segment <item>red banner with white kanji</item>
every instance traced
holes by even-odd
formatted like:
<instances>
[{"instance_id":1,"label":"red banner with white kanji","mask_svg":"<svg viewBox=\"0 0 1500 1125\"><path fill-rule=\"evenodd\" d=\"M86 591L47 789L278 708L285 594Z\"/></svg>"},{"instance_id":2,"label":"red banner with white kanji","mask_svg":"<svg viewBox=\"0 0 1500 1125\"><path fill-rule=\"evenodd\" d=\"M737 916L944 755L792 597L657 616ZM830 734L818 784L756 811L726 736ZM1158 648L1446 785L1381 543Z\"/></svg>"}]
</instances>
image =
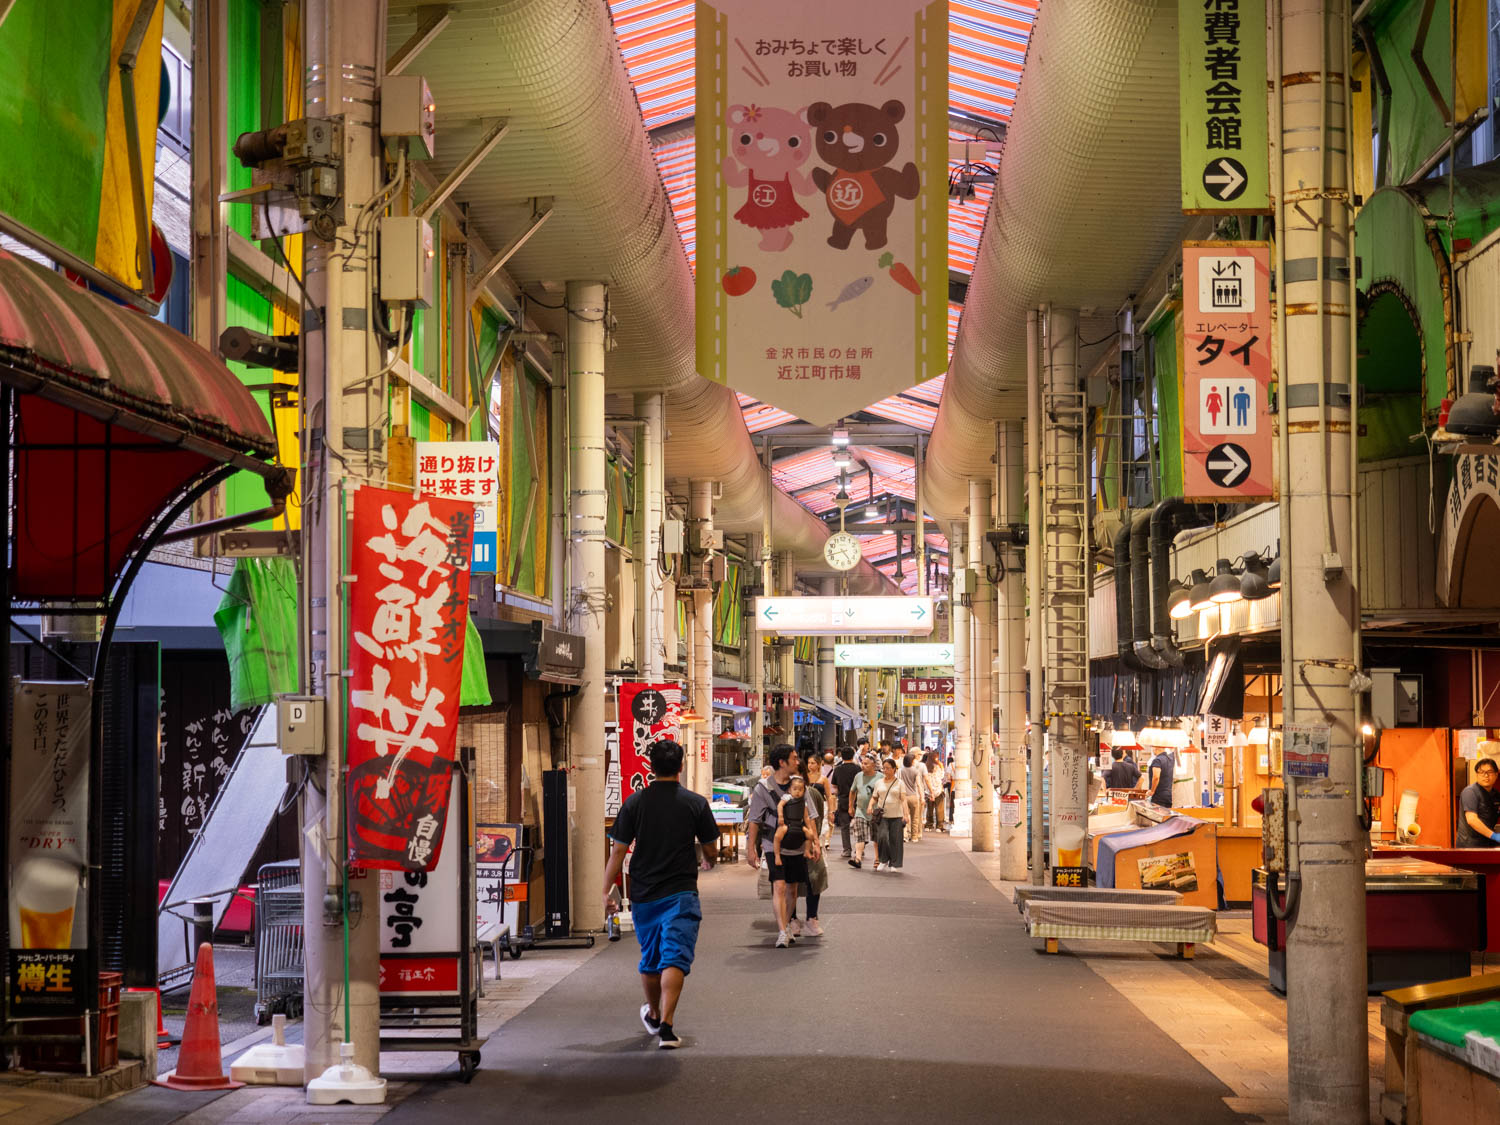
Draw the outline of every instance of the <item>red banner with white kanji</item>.
<instances>
[{"instance_id":1,"label":"red banner with white kanji","mask_svg":"<svg viewBox=\"0 0 1500 1125\"><path fill-rule=\"evenodd\" d=\"M425 497L366 486L355 492L349 555L354 581L350 604L348 661L351 675L347 721L347 749L350 846L353 859L367 867L417 871L434 869L440 854L454 761L466 625L474 510L468 502Z\"/></svg>"},{"instance_id":2,"label":"red banner with white kanji","mask_svg":"<svg viewBox=\"0 0 1500 1125\"><path fill-rule=\"evenodd\" d=\"M655 742L666 740L678 741L682 700L681 685L629 682L619 685L619 737L621 803L633 793L644 790L653 778L649 760L649 749Z\"/></svg>"}]
</instances>

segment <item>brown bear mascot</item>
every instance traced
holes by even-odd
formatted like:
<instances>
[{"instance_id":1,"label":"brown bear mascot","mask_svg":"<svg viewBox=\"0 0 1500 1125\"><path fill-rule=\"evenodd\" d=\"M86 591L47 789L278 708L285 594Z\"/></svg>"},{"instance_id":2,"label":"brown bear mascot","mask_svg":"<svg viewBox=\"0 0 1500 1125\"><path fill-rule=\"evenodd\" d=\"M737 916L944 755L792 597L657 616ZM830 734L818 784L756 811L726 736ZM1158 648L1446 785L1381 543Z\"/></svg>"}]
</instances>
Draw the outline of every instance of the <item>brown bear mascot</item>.
<instances>
[{"instance_id":1,"label":"brown bear mascot","mask_svg":"<svg viewBox=\"0 0 1500 1125\"><path fill-rule=\"evenodd\" d=\"M866 250L883 248L888 240L887 227L897 199L915 199L921 187L918 167L909 160L900 171L888 166L898 151L900 140L896 127L906 114L903 102L892 100L879 107L863 103L847 103L836 107L826 102L813 103L807 110L807 120L814 128L818 154L832 169L814 168L811 173L814 184L825 196L834 224L828 243L836 249L848 249L856 231L864 232Z\"/></svg>"}]
</instances>

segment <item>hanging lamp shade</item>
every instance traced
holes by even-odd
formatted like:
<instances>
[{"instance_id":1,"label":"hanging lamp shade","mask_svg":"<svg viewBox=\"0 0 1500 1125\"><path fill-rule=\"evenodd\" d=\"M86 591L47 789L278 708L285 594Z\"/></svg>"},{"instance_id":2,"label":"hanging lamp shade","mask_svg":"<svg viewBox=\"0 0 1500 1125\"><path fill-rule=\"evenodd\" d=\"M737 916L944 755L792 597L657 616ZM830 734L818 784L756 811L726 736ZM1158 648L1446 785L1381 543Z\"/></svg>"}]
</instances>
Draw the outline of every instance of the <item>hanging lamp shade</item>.
<instances>
[{"instance_id":1,"label":"hanging lamp shade","mask_svg":"<svg viewBox=\"0 0 1500 1125\"><path fill-rule=\"evenodd\" d=\"M1244 556L1243 563L1244 571L1240 579L1240 588L1242 597L1248 600L1259 600L1269 596L1272 591L1268 583L1268 570L1265 560L1258 554L1253 552Z\"/></svg>"},{"instance_id":2,"label":"hanging lamp shade","mask_svg":"<svg viewBox=\"0 0 1500 1125\"><path fill-rule=\"evenodd\" d=\"M1229 604L1242 600L1239 576L1234 574L1229 560L1221 558L1216 561L1216 575L1210 584L1210 597L1213 602L1220 605Z\"/></svg>"},{"instance_id":3,"label":"hanging lamp shade","mask_svg":"<svg viewBox=\"0 0 1500 1125\"><path fill-rule=\"evenodd\" d=\"M1196 569L1191 572L1190 579L1190 612L1200 612L1212 607L1213 603L1209 578L1202 569Z\"/></svg>"},{"instance_id":4,"label":"hanging lamp shade","mask_svg":"<svg viewBox=\"0 0 1500 1125\"><path fill-rule=\"evenodd\" d=\"M1177 579L1173 579L1169 584L1167 603L1169 615L1173 620L1181 620L1191 616L1192 608L1190 592L1186 585Z\"/></svg>"},{"instance_id":5,"label":"hanging lamp shade","mask_svg":"<svg viewBox=\"0 0 1500 1125\"><path fill-rule=\"evenodd\" d=\"M1266 585L1271 592L1279 591L1281 584L1282 561L1279 555L1271 563L1267 572Z\"/></svg>"}]
</instances>

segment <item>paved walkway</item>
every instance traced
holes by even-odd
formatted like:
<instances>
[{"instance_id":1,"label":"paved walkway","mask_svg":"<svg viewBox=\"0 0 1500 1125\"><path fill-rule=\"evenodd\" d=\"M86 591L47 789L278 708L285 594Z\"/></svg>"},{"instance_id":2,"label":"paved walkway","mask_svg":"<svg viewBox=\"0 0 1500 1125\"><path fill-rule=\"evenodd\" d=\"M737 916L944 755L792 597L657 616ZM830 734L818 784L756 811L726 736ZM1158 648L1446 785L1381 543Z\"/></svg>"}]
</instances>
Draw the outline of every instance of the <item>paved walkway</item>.
<instances>
[{"instance_id":1,"label":"paved walkway","mask_svg":"<svg viewBox=\"0 0 1500 1125\"><path fill-rule=\"evenodd\" d=\"M0 1089L0 1125L74 1120L86 1125L255 1124L448 1125L461 1116L530 1121L694 1122L763 1111L779 1121L909 1121L1144 1122L1281 1122L1286 1120L1285 1004L1264 983L1264 952L1249 940L1247 917L1224 914L1219 939L1190 963L1177 960L1166 946L1065 941L1063 955L1047 956L1025 933L993 855L973 855L967 842L934 836L907 848L906 869L896 873L856 872L837 862L822 910L827 937L776 950L769 906L755 898L754 874L744 864L721 867L702 880L706 924L677 1024L687 1048L663 1053L641 1032L633 939L587 951L541 950L504 964L505 980L488 982L479 1020L491 1037L473 1084L462 1085L450 1056L385 1055L392 1096L387 1107L308 1108L299 1089L249 1088L220 1096L142 1090L83 1112L78 1104L6 1102L18 1092ZM1379 1075L1381 1043L1377 1017L1372 1024L1372 1073Z\"/></svg>"}]
</instances>

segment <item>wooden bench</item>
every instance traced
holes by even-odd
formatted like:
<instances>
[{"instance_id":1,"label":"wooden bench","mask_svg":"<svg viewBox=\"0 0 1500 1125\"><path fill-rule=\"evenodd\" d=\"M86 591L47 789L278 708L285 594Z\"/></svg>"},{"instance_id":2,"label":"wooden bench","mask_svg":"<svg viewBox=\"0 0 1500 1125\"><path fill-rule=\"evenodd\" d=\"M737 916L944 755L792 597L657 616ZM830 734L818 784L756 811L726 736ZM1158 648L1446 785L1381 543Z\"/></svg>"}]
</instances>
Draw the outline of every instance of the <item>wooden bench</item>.
<instances>
[{"instance_id":1,"label":"wooden bench","mask_svg":"<svg viewBox=\"0 0 1500 1125\"><path fill-rule=\"evenodd\" d=\"M1408 1077L1415 1072L1416 1037L1409 1034L1409 1016L1418 1011L1461 1006L1500 998L1500 972L1496 972L1429 983L1385 992L1381 1013L1386 1042L1383 1092L1381 1103L1382 1118L1393 1125L1421 1125L1422 1115L1415 1087L1408 1084Z\"/></svg>"},{"instance_id":2,"label":"wooden bench","mask_svg":"<svg viewBox=\"0 0 1500 1125\"><path fill-rule=\"evenodd\" d=\"M1162 942L1176 945L1178 954L1185 959L1193 958L1196 944L1211 941L1216 934L1216 913L1202 906L1061 901L1041 899L1027 902L1024 914L1031 936L1045 939L1046 953L1058 953L1061 939Z\"/></svg>"},{"instance_id":3,"label":"wooden bench","mask_svg":"<svg viewBox=\"0 0 1500 1125\"><path fill-rule=\"evenodd\" d=\"M1013 888L1014 900L1019 912L1024 915L1028 901L1057 901L1151 906L1156 905L1174 906L1180 904L1182 896L1178 891L1087 887L1062 887L1025 885Z\"/></svg>"}]
</instances>

